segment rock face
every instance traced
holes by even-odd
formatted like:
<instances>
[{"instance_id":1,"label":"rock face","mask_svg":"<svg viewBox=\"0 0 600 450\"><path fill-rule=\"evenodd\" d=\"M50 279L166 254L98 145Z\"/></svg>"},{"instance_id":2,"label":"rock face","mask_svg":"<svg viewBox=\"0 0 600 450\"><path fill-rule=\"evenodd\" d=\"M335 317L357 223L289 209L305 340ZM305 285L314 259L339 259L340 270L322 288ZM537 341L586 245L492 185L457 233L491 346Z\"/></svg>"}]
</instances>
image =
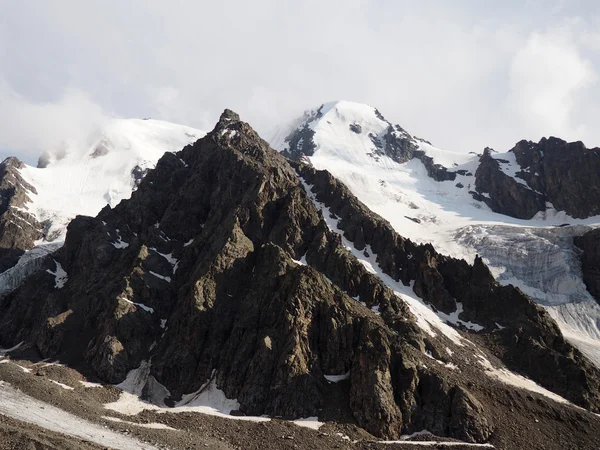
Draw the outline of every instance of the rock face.
<instances>
[{"instance_id":1,"label":"rock face","mask_svg":"<svg viewBox=\"0 0 600 450\"><path fill-rule=\"evenodd\" d=\"M480 159L480 163L475 174L475 185L477 193L474 193L474 198L485 202L493 211L519 218L530 219L537 213L546 209L544 196L535 192L505 173L500 168L501 161L492 157L491 150L487 147Z\"/></svg>"},{"instance_id":2,"label":"rock face","mask_svg":"<svg viewBox=\"0 0 600 450\"><path fill-rule=\"evenodd\" d=\"M304 156L312 156L316 147L314 140L314 132L311 127L311 124L321 118L324 105L321 105L318 109L305 112L301 125L285 138L285 142L288 144L288 148L282 153L287 157L295 160L299 160ZM351 129L358 134L360 134L359 128Z\"/></svg>"},{"instance_id":3,"label":"rock face","mask_svg":"<svg viewBox=\"0 0 600 450\"><path fill-rule=\"evenodd\" d=\"M27 212L27 204L31 193L36 193L35 189L24 180L19 173L19 169L25 166L17 158L11 157L4 160L0 165L0 273L15 265L21 255L27 250L33 248L34 242L42 237L42 227L32 214Z\"/></svg>"},{"instance_id":4,"label":"rock face","mask_svg":"<svg viewBox=\"0 0 600 450\"><path fill-rule=\"evenodd\" d=\"M600 412L600 372L565 341L553 320L515 287L500 287L479 258L474 265L438 254L431 245L418 245L398 235L389 224L360 203L345 186L329 174L299 162L291 162L273 150L233 112L226 110L212 133L176 154L166 153L131 196L113 209L104 208L96 218L79 216L70 223L64 247L44 258L44 266L14 291L0 298L0 346L9 347L26 340L45 358L56 358L94 373L109 384L123 381L130 370L149 364L147 392L162 384L171 393L165 402L172 403L212 382L231 399L238 399L241 413L288 418L329 415L327 399L333 395L345 398L344 409L357 424L376 436L395 439L405 432L423 430L474 442L485 442L494 434L510 436L510 430L496 428L492 391L506 397L513 389L486 375L474 354L492 355L505 364L584 408ZM412 312L411 307L382 280L389 278L401 283L438 311L480 324L479 348L458 333L453 341L440 330L435 334ZM377 255L379 275L355 255ZM454 371L452 356L473 362ZM338 384L329 382L333 375L343 380Z\"/></svg>"},{"instance_id":5,"label":"rock face","mask_svg":"<svg viewBox=\"0 0 600 450\"><path fill-rule=\"evenodd\" d=\"M600 303L600 229L594 229L579 237L575 237L574 242L576 246L580 248L583 252L581 256L581 262L584 282L591 295Z\"/></svg>"},{"instance_id":6,"label":"rock face","mask_svg":"<svg viewBox=\"0 0 600 450\"><path fill-rule=\"evenodd\" d=\"M521 141L510 151L515 157L517 167L512 167L514 177L506 174L500 167L503 162L492 157L490 150L486 149L480 160L480 164L476 174L476 189L478 194L475 198L484 201L496 212L524 219L530 219L538 212L546 210L547 203L551 203L555 210L563 211L575 218L584 218L600 214L600 148L587 149L581 142L568 143L560 139L552 137L543 139L537 144L530 141Z\"/></svg>"}]
</instances>

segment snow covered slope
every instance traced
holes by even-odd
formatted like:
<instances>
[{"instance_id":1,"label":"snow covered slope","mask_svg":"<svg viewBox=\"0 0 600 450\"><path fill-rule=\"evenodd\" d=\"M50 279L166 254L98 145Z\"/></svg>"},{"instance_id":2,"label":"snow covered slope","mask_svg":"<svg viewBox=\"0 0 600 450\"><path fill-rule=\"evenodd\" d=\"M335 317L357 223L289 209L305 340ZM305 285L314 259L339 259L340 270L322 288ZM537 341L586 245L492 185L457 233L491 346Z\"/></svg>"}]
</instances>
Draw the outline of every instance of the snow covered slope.
<instances>
[{"instance_id":1,"label":"snow covered slope","mask_svg":"<svg viewBox=\"0 0 600 450\"><path fill-rule=\"evenodd\" d=\"M477 253L483 257L501 283L516 285L549 310L567 337L600 366L600 307L587 291L581 279L581 269L572 238L600 224L600 216L583 219L573 219L564 212L557 212L550 206L530 220L522 220L493 212L484 202L486 193L475 194L475 174L480 162L480 155L472 153L455 153L438 149L426 141L413 137L400 127L389 123L374 107L343 101L327 104L304 114L303 118L289 127L280 127L270 142L273 147L294 158L306 158L318 169L326 169L346 184L356 196L372 210L388 220L400 234L420 243L432 243L440 252L472 262ZM491 151L490 156L498 162L502 172L530 190L525 180L515 176L519 168L512 153L498 153Z\"/></svg>"},{"instance_id":2,"label":"snow covered slope","mask_svg":"<svg viewBox=\"0 0 600 450\"><path fill-rule=\"evenodd\" d=\"M129 120L112 120L107 126L90 136L86 142L77 142L65 144L59 151L43 155L37 168L28 166L20 171L24 179L36 188L37 194L29 194L32 202L26 205L28 211L33 213L45 226L45 241L63 240L66 226L74 216L80 214L94 216L106 205L115 206L123 199L128 198L135 187L136 179L140 179L147 170L154 167L159 158L167 151L176 151L204 136L203 132L192 128L155 120L127 119Z\"/></svg>"}]
</instances>

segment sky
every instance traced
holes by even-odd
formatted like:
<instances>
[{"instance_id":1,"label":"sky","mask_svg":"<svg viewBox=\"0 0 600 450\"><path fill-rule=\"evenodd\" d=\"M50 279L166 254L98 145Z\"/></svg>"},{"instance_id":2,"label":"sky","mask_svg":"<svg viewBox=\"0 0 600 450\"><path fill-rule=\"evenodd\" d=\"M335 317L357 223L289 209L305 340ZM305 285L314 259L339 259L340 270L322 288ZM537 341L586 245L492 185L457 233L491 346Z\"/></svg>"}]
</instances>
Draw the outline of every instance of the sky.
<instances>
[{"instance_id":1,"label":"sky","mask_svg":"<svg viewBox=\"0 0 600 450\"><path fill-rule=\"evenodd\" d=\"M459 152L481 151L486 145L505 152L521 139L535 140L551 135L600 147L600 9L597 0L455 0L451 1L357 0L231 0L224 2L200 0L114 0L92 1L70 0L0 0L0 156L16 155L27 162L34 162L42 151L55 149L63 139L84 136L113 117L153 117L210 131L224 108L233 109L265 137L276 127L325 102L342 99L372 104L389 120L442 148Z\"/></svg>"}]
</instances>

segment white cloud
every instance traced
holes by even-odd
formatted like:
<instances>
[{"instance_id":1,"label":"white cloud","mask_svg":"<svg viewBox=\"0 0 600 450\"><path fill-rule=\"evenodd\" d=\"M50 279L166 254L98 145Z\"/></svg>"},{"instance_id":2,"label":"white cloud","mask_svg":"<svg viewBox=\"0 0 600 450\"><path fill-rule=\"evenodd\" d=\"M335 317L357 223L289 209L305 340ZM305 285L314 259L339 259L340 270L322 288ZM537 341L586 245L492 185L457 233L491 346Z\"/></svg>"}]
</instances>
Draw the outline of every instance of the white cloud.
<instances>
[{"instance_id":1,"label":"white cloud","mask_svg":"<svg viewBox=\"0 0 600 450\"><path fill-rule=\"evenodd\" d=\"M508 103L515 106L520 121L523 121L530 133L539 136L550 134L570 139L578 139L589 137L587 127L590 122L578 122L573 118L574 109L586 100L581 95L596 85L597 73L592 63L581 54L571 29L566 28L557 32L532 33L526 44L516 55L511 66L510 77L511 94Z\"/></svg>"},{"instance_id":2,"label":"white cloud","mask_svg":"<svg viewBox=\"0 0 600 450\"><path fill-rule=\"evenodd\" d=\"M107 110L125 117L152 117L210 130L224 108L232 108L263 134L276 124L301 114L303 110L331 100L344 99L374 104L391 120L435 144L456 151L480 151L486 144L505 151L522 138L538 139L543 134L564 134L571 139L584 139L588 145L600 145L600 131L593 125L594 99L599 97L594 75L600 66L597 54L598 43L596 3L541 0L495 2L492 6L468 0L449 2L310 0L299 2L268 0L215 2L175 0L107 0L100 2L58 0L29 6L24 2L0 2L0 79L6 80L0 98L0 149L9 147L18 152L44 149L62 133L70 133L70 120L81 130L102 117ZM44 123L49 115L66 126ZM39 129L38 133L18 133L22 128ZM15 128L16 116L24 126Z\"/></svg>"},{"instance_id":3,"label":"white cloud","mask_svg":"<svg viewBox=\"0 0 600 450\"><path fill-rule=\"evenodd\" d=\"M67 138L80 141L88 137L90 133L102 125L108 117L101 107L92 101L87 94L77 89L66 89L57 100L50 102L35 102L28 100L14 91L7 84L0 79L0 149L10 149L10 151L30 163L35 161L42 151L46 150L50 151L54 150Z\"/></svg>"}]
</instances>

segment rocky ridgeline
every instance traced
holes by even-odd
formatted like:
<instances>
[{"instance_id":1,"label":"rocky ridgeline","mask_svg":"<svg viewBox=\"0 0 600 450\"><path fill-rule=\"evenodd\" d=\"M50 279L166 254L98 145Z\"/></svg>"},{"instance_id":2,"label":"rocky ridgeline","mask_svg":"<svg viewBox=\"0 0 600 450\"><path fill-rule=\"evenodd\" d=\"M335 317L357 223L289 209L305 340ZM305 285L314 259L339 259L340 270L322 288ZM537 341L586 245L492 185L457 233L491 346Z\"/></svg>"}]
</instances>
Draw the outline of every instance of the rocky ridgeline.
<instances>
[{"instance_id":1,"label":"rocky ridgeline","mask_svg":"<svg viewBox=\"0 0 600 450\"><path fill-rule=\"evenodd\" d=\"M493 211L518 218L529 219L539 212L546 210L548 202L558 211L563 211L575 218L585 218L600 214L600 148L587 149L581 142L568 143L560 139L552 137L543 139L537 144L530 141L521 141L511 150L519 167L515 176L525 181L529 188L503 172L500 168L500 161L492 157L491 151L487 148L482 156L476 174L476 189L478 193L485 193L489 196L475 196L485 202Z\"/></svg>"},{"instance_id":2,"label":"rocky ridgeline","mask_svg":"<svg viewBox=\"0 0 600 450\"><path fill-rule=\"evenodd\" d=\"M15 157L11 157L4 160L0 165L0 273L14 266L25 251L34 247L34 242L42 237L42 226L33 215L27 212L27 204L30 200L29 195L37 193L34 187L26 182L19 173L19 169L23 168L24 164Z\"/></svg>"},{"instance_id":3,"label":"rocky ridgeline","mask_svg":"<svg viewBox=\"0 0 600 450\"><path fill-rule=\"evenodd\" d=\"M594 229L581 236L574 238L574 244L582 250L581 258L583 279L590 294L600 303L600 229Z\"/></svg>"},{"instance_id":4,"label":"rocky ridgeline","mask_svg":"<svg viewBox=\"0 0 600 450\"><path fill-rule=\"evenodd\" d=\"M228 398L237 398L242 414L290 418L318 416L322 419L356 423L378 437L398 438L401 433L423 430L472 442L484 442L492 438L510 448L527 448L511 430L510 421L540 416L555 426L548 427L560 443L564 423L581 423L583 428L595 426L584 412L534 394L526 394L487 376L477 358L493 357L584 408L600 412L600 373L565 340L551 318L516 288L499 286L479 258L474 265L438 254L431 245L417 245L397 234L390 225L359 202L346 187L328 173L298 162L292 163L271 148L233 112L225 111L213 132L176 154L166 153L130 197L113 209L107 207L95 218L78 216L69 226L65 246L45 259L44 266L13 292L0 298L0 346L9 347L26 340L44 358L55 358L95 374L107 383L118 383L145 361L152 361L146 392L150 395L160 383L170 391L169 404L213 380ZM461 319L476 322L485 328L477 334L464 334L460 344L442 334L423 331L407 304L348 250L340 233L360 251L376 254L380 270L406 285L414 282L414 292L435 309L451 313L460 301L464 309ZM332 231L302 183L309 185L317 201L327 206L339 229ZM592 439L596 434L587 432L575 439ZM533 429L531 443L544 435ZM344 381L329 383L326 377L337 376ZM59 277L59 265L67 273Z\"/></svg>"}]
</instances>

